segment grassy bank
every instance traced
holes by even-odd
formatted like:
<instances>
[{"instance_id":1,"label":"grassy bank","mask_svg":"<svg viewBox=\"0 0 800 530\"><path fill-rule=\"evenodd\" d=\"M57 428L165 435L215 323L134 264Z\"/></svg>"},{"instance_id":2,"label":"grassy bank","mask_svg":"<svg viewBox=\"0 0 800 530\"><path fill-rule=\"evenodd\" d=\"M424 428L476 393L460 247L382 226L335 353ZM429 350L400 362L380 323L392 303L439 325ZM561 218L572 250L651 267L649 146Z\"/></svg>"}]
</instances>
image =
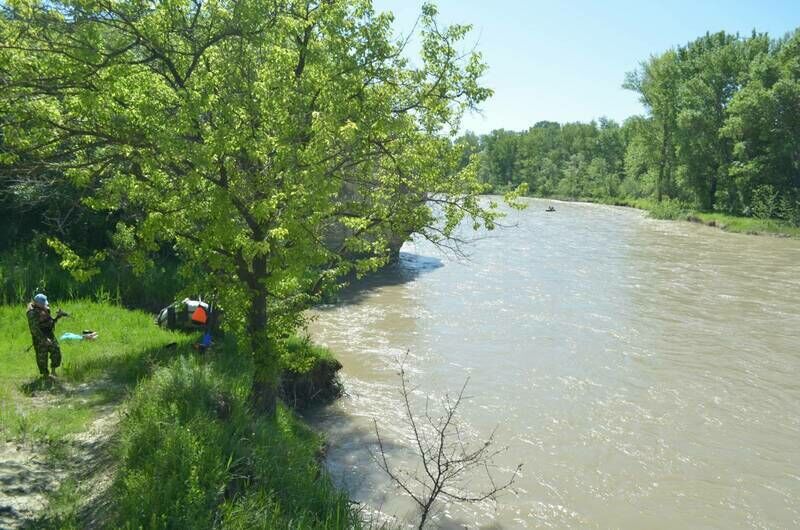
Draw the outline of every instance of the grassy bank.
<instances>
[{"instance_id":1,"label":"grassy bank","mask_svg":"<svg viewBox=\"0 0 800 530\"><path fill-rule=\"evenodd\" d=\"M690 221L716 227L729 232L756 235L767 235L800 238L800 228L782 220L730 215L716 212L703 212L674 200L665 200L660 203L652 199L611 197L599 198L587 197L575 198L551 196L536 198L558 200L572 202L583 202L631 207L647 211L650 216L657 219Z\"/></svg>"},{"instance_id":2,"label":"grassy bank","mask_svg":"<svg viewBox=\"0 0 800 530\"><path fill-rule=\"evenodd\" d=\"M274 419L261 418L248 408L251 359L237 350L233 340L223 340L202 356L190 348L195 337L157 329L150 315L95 302L79 301L64 305L74 318L59 322L57 334L91 328L101 335L97 341L62 342L63 368L57 382L44 384L38 379L33 351L24 352L30 342L23 306L0 306L0 333L5 338L0 347L0 432L5 440L29 446L39 454L50 454L56 470L76 439L99 417L111 410L121 411L104 466L110 484L102 499L94 499L81 478L63 480L59 489L49 495L49 507L33 525L38 528L85 528L89 513L95 526L122 528L354 528L360 524L345 495L334 488L318 462L324 442L283 404ZM294 359L310 373L338 365L327 351L296 339L290 345ZM306 384L296 366L295 384Z\"/></svg>"},{"instance_id":3,"label":"grassy bank","mask_svg":"<svg viewBox=\"0 0 800 530\"><path fill-rule=\"evenodd\" d=\"M736 216L713 212L702 212L696 211L687 215L685 219L689 221L702 223L711 226L715 226L730 232L751 234L758 235L771 235L798 238L800 238L800 227L793 226L780 220L770 219L762 219L750 217Z\"/></svg>"},{"instance_id":4,"label":"grassy bank","mask_svg":"<svg viewBox=\"0 0 800 530\"><path fill-rule=\"evenodd\" d=\"M119 402L138 380L147 375L151 366L170 356L190 351L187 336L159 329L152 324L152 317L142 312L125 310L111 305L76 300L63 306L72 315L57 324L57 336L66 331L79 333L84 329L95 329L101 337L95 341L61 341L63 362L57 382L47 383L39 380L29 332L24 305L0 306L0 364L4 368L0 373L0 434L6 439L22 439L34 442L57 442L69 434L84 430L104 404ZM163 345L177 342L176 350L164 350Z\"/></svg>"}]
</instances>

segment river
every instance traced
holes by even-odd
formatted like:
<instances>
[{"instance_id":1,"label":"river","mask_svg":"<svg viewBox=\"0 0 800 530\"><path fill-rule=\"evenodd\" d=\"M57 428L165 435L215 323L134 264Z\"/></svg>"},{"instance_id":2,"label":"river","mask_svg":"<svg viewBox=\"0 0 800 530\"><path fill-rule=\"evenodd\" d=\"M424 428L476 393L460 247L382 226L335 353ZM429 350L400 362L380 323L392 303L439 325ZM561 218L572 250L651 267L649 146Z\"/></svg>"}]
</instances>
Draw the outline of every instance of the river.
<instances>
[{"instance_id":1,"label":"river","mask_svg":"<svg viewBox=\"0 0 800 530\"><path fill-rule=\"evenodd\" d=\"M508 449L495 459L494 477L502 481L519 462L525 464L513 487L493 501L463 506L441 503L436 523L445 528L800 528L800 240L732 234L692 223L653 220L630 208L531 199L527 211L510 212L504 223L512 226L477 235L462 258L419 241L405 244L400 263L344 292L340 303L319 308L309 329L315 340L330 347L342 362L347 396L311 417L329 436L328 467L336 482L369 511L396 523L413 520L410 500L388 481L369 455L375 450L374 419L384 439L390 464L412 470L416 466L400 397L397 360L404 357L418 408L429 394L434 405L446 393L454 394L468 377L467 399L459 409L467 432L483 440L496 428L496 445ZM486 484L477 474L469 483L474 489ZM558 211L543 212L552 203Z\"/></svg>"}]
</instances>

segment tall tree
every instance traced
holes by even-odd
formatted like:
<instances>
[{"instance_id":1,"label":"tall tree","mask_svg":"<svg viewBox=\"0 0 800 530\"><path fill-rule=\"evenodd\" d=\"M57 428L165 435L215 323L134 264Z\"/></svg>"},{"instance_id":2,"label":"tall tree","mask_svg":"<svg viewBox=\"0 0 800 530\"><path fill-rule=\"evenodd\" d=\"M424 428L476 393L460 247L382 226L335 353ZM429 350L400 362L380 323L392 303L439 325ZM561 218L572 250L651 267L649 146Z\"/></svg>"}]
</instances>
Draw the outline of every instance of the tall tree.
<instances>
[{"instance_id":1,"label":"tall tree","mask_svg":"<svg viewBox=\"0 0 800 530\"><path fill-rule=\"evenodd\" d=\"M728 172L732 158L732 142L719 134L724 124L729 103L739 87L745 64L741 41L738 36L721 33L708 34L679 49L678 53L683 81L680 94L679 128L678 132L679 160L683 177L694 192L701 206L708 210L716 209L719 187L725 190L725 202L721 208L730 210L736 195Z\"/></svg>"},{"instance_id":2,"label":"tall tree","mask_svg":"<svg viewBox=\"0 0 800 530\"><path fill-rule=\"evenodd\" d=\"M401 44L392 40L391 15L374 13L370 0L329 1L325 0L178 0L147 2L136 0L22 0L4 4L0 30L0 105L7 116L6 139L14 149L36 154L39 164L58 169L92 191L91 206L99 209L138 208L141 222L118 226L118 241L144 253L169 242L184 259L196 289L217 292L232 322L240 324L254 360L253 398L267 412L274 410L278 378L278 337L300 323L301 312L319 291L352 269L362 273L386 262L391 237L413 230L438 243L448 238L464 216L491 227L496 213L480 207L474 164L457 171L459 155L450 142L464 110L482 102L491 92L478 84L484 67L478 54L458 51L468 26L439 26L434 6L424 5L421 17L421 62L411 67Z\"/></svg>"},{"instance_id":3,"label":"tall tree","mask_svg":"<svg viewBox=\"0 0 800 530\"><path fill-rule=\"evenodd\" d=\"M675 166L675 135L677 127L678 105L678 92L680 84L680 73L677 53L671 50L659 56L653 56L641 65L639 70L627 74L624 87L639 93L643 104L653 119L653 128L658 134L643 137L644 141L656 142L656 148L642 151L656 156L652 163L657 167L655 186L656 199L660 202L665 194L671 191Z\"/></svg>"},{"instance_id":4,"label":"tall tree","mask_svg":"<svg viewBox=\"0 0 800 530\"><path fill-rule=\"evenodd\" d=\"M732 99L722 134L734 142L734 163L731 170L745 206L751 206L752 191L762 185L772 186L789 200L800 188L800 29L785 39L778 42L772 51L762 42L750 64L747 82ZM760 37L755 35L751 43Z\"/></svg>"},{"instance_id":5,"label":"tall tree","mask_svg":"<svg viewBox=\"0 0 800 530\"><path fill-rule=\"evenodd\" d=\"M495 185L506 186L513 184L517 178L516 170L517 154L517 133L500 129L493 131L484 137L482 142L483 154L481 172L487 182Z\"/></svg>"}]
</instances>

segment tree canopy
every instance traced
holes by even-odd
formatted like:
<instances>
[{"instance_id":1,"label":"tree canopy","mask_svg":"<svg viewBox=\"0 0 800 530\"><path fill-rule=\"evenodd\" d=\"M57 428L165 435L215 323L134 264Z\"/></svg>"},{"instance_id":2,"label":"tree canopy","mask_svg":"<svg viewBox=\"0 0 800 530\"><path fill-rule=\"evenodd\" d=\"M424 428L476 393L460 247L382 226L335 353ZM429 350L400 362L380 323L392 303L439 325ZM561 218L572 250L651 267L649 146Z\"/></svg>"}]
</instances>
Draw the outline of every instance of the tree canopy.
<instances>
[{"instance_id":1,"label":"tree canopy","mask_svg":"<svg viewBox=\"0 0 800 530\"><path fill-rule=\"evenodd\" d=\"M475 163L463 163L452 143L462 113L491 95L479 82L484 66L478 53L459 50L469 26L439 26L434 6L424 5L419 22L422 55L414 63L405 56L404 41L393 36L391 14L375 14L370 1L178 0L143 2L139 0L12 1L4 5L0 25L0 66L3 163L16 178L55 174L83 190L85 201L94 210L127 211L118 221L113 240L144 271L150 254L169 244L182 259L190 287L199 292L214 293L255 354L255 396L268 411L274 406L279 338L300 324L303 309L346 274L371 270L387 262L392 245L414 231L435 242L446 242L464 216L491 228L497 214L478 203L484 187L476 178Z\"/></svg>"},{"instance_id":2,"label":"tree canopy","mask_svg":"<svg viewBox=\"0 0 800 530\"><path fill-rule=\"evenodd\" d=\"M480 177L496 189L525 182L534 194L581 198L633 198L674 199L704 210L740 214L778 217L800 225L800 121L800 29L776 41L758 32L746 37L723 33L707 34L687 44L649 57L638 69L626 75L623 86L638 93L646 111L644 115L631 117L621 125L602 119L597 122L560 124L542 121L524 132L498 130L484 136L470 138L469 149L481 157Z\"/></svg>"}]
</instances>

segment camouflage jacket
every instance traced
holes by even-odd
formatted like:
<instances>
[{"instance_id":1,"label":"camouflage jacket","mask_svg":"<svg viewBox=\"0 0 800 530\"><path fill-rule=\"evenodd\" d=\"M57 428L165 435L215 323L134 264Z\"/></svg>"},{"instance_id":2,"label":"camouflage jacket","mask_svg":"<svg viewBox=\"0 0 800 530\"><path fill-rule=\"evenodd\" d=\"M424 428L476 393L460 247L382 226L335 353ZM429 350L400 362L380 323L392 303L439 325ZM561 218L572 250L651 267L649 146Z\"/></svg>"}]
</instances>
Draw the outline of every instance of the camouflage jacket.
<instances>
[{"instance_id":1,"label":"camouflage jacket","mask_svg":"<svg viewBox=\"0 0 800 530\"><path fill-rule=\"evenodd\" d=\"M32 338L35 343L40 343L53 338L55 325L56 320L52 317L49 309L40 307L30 302L27 309L27 317Z\"/></svg>"}]
</instances>

